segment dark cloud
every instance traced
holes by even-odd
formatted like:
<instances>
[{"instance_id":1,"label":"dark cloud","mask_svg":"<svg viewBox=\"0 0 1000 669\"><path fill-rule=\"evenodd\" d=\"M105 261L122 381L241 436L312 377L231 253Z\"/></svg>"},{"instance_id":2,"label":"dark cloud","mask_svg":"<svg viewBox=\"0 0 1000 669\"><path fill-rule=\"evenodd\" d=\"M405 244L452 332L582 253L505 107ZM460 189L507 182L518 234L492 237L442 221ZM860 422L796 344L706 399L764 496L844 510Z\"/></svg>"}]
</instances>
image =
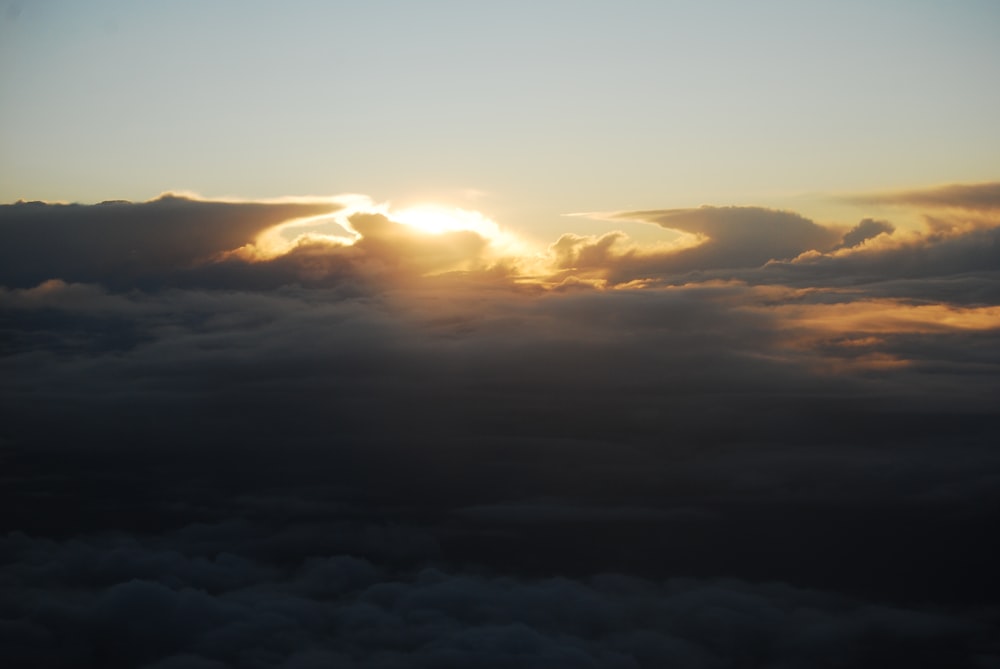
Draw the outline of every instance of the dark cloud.
<instances>
[{"instance_id":1,"label":"dark cloud","mask_svg":"<svg viewBox=\"0 0 1000 669\"><path fill-rule=\"evenodd\" d=\"M0 206L0 233L4 242L0 247L0 284L10 287L31 287L50 279L88 283L95 282L121 289L159 286L164 274L179 273L195 268L220 254L252 242L258 234L288 219L335 211L339 207L331 203L277 204L208 202L167 195L146 203L111 202L98 205L53 205L42 203L22 203Z\"/></svg>"},{"instance_id":2,"label":"dark cloud","mask_svg":"<svg viewBox=\"0 0 1000 669\"><path fill-rule=\"evenodd\" d=\"M615 285L644 280L680 277L683 282L698 281L705 272L732 272L745 268L757 268L772 260L791 259L807 251L832 249L840 239L840 233L821 226L795 213L754 207L702 207L697 209L621 212L613 215L613 219L650 222L693 236L688 245L675 247L643 249L630 245L624 232L611 232L597 238L566 234L550 247L560 279L601 279Z\"/></svg>"},{"instance_id":3,"label":"dark cloud","mask_svg":"<svg viewBox=\"0 0 1000 669\"><path fill-rule=\"evenodd\" d=\"M621 666L970 666L995 660L996 523L1000 510L996 396L1000 393L997 227L956 223L905 233L872 219L833 231L790 213L748 207L626 213L705 238L695 248L636 250L618 232L596 239L566 235L553 246L551 275L526 273L490 254L489 239L467 231L424 236L380 213L353 213L348 224L363 236L351 246L309 236L274 255L246 246L287 217L311 215L310 205L223 204L169 199L150 203L92 206L9 205L0 214L0 506L0 636L10 666ZM119 252L132 234L143 261L125 261ZM130 230L150 220L150 238Z\"/></svg>"},{"instance_id":4,"label":"dark cloud","mask_svg":"<svg viewBox=\"0 0 1000 669\"><path fill-rule=\"evenodd\" d=\"M865 219L845 234L840 245L836 248L853 248L868 240L883 234L891 234L896 229L892 224L885 221L879 221L871 219Z\"/></svg>"},{"instance_id":5,"label":"dark cloud","mask_svg":"<svg viewBox=\"0 0 1000 669\"><path fill-rule=\"evenodd\" d=\"M977 655L988 651L989 618L958 616L941 611L888 606L824 592L775 583L753 584L733 579L653 581L609 572L585 578L523 578L473 573L438 567L391 571L349 554L308 557L277 568L252 555L221 555L209 560L181 533L168 538L47 541L14 534L0 541L7 565L6 595L3 659L13 665L43 661L46 666L257 667L361 666L454 667L595 666L601 667L726 666L735 662L797 667L832 661L845 666L883 666L887 656L911 666L975 666ZM252 571L252 580L228 579L209 588L191 578L216 571L215 562L237 573ZM157 543L174 547L164 555ZM177 573L184 561L193 570Z\"/></svg>"},{"instance_id":6,"label":"dark cloud","mask_svg":"<svg viewBox=\"0 0 1000 669\"><path fill-rule=\"evenodd\" d=\"M702 207L696 209L639 211L618 213L615 218L644 221L704 237L705 241L698 246L671 254L662 259L662 272L684 272L725 268L757 267L771 260L791 258L810 250L825 250L837 243L839 234L795 213L754 207Z\"/></svg>"},{"instance_id":7,"label":"dark cloud","mask_svg":"<svg viewBox=\"0 0 1000 669\"><path fill-rule=\"evenodd\" d=\"M950 296L943 301L968 302L973 295L963 288L970 283L981 283L976 291L985 303L996 304L993 292L996 286L995 278L1000 269L1000 226L945 233L931 233L895 240L891 243L861 247L849 253L808 253L791 260L770 262L760 273L743 275L750 280L813 286L855 286L862 284L874 294L892 293L901 297L941 299L941 294L946 292ZM930 279L938 279L936 285L931 285ZM902 281L911 281L908 288Z\"/></svg>"}]
</instances>

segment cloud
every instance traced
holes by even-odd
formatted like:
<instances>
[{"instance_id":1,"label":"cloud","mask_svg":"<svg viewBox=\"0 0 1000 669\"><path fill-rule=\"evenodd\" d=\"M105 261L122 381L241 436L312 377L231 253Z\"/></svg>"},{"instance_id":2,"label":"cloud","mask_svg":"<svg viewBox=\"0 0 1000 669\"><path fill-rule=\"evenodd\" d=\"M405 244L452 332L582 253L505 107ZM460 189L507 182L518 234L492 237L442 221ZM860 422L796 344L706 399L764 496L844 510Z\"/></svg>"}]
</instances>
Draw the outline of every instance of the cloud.
<instances>
[{"instance_id":1,"label":"cloud","mask_svg":"<svg viewBox=\"0 0 1000 669\"><path fill-rule=\"evenodd\" d=\"M379 265L378 271L382 268L412 276L458 269L471 269L484 262L483 254L488 244L487 240L475 232L467 230L445 232L438 234L423 234L405 225L393 221L381 214L356 214L350 218L352 225L362 236L355 246L362 263Z\"/></svg>"},{"instance_id":2,"label":"cloud","mask_svg":"<svg viewBox=\"0 0 1000 669\"><path fill-rule=\"evenodd\" d=\"M587 270L597 268L605 268L620 257L621 253L616 254L612 252L613 247L625 237L624 233L618 232L612 232L595 239L570 233L562 235L557 242L551 246L551 250L554 254L556 267L563 269L580 269Z\"/></svg>"},{"instance_id":3,"label":"cloud","mask_svg":"<svg viewBox=\"0 0 1000 669\"><path fill-rule=\"evenodd\" d=\"M898 238L881 235L870 239L870 243L831 253L807 253L790 260L772 262L754 276L743 275L754 280L797 285L836 286L865 285L867 290L881 292L887 288L883 283L894 281L893 288L898 289L904 286L900 281L925 280L911 285L912 290L925 291L930 287L927 280L934 278L939 280L936 292L947 291L950 299L967 302L971 294L960 288L963 281L980 279L987 281L983 288L987 295L995 285L994 279L1000 268L1000 256L995 252L1000 246L1000 227L993 227L939 231L933 229L927 232ZM910 291L896 293L901 297L920 298L922 293Z\"/></svg>"},{"instance_id":4,"label":"cloud","mask_svg":"<svg viewBox=\"0 0 1000 669\"><path fill-rule=\"evenodd\" d=\"M0 283L10 287L29 287L50 279L89 283L97 282L121 288L155 284L157 277L174 272L182 272L207 261L217 254L245 245L269 228L287 219L333 211L338 207L330 202L278 204L209 202L168 195L146 203L112 203L96 205L51 205L40 203L0 205L0 234L4 242L0 249Z\"/></svg>"},{"instance_id":5,"label":"cloud","mask_svg":"<svg viewBox=\"0 0 1000 669\"><path fill-rule=\"evenodd\" d=\"M848 199L859 203L901 205L934 208L952 208L973 211L990 212L1000 209L1000 183L989 182L977 184L956 184L937 187L885 192L862 196L856 196Z\"/></svg>"},{"instance_id":6,"label":"cloud","mask_svg":"<svg viewBox=\"0 0 1000 669\"><path fill-rule=\"evenodd\" d=\"M121 552L113 540L40 541L16 535L0 541L10 572L19 578L7 591L16 596L7 607L2 658L13 665L42 660L50 667L77 666L97 658L104 667L231 666L236 663L265 667L341 666L496 667L604 666L657 667L675 663L698 668L763 657L790 668L832 661L852 666L880 666L886 653L919 665L971 666L990 629L986 621L913 608L895 607L779 583L753 584L737 580L672 579L658 582L609 572L587 578L514 578L431 567L395 572L343 554L296 560L279 570L244 555L223 558L248 564L259 573L252 586L231 581L223 587L197 588L175 570L177 553L162 557L155 546L163 537L127 544L129 553L143 555L141 565L161 565L140 578L128 563L120 563L116 580L93 579L79 553ZM190 564L208 563L176 536L166 543L179 547ZM66 577L57 583L45 575L54 568Z\"/></svg>"},{"instance_id":7,"label":"cloud","mask_svg":"<svg viewBox=\"0 0 1000 669\"><path fill-rule=\"evenodd\" d=\"M795 213L755 207L702 207L697 209L663 210L624 212L617 214L617 218L651 222L669 228L707 237L705 243L679 253L680 257L673 261L672 271L758 266L770 260L794 257L805 251L825 249L836 243L839 236L836 232L819 225Z\"/></svg>"},{"instance_id":8,"label":"cloud","mask_svg":"<svg viewBox=\"0 0 1000 669\"><path fill-rule=\"evenodd\" d=\"M432 235L389 218L379 206L357 196L306 202L221 202L197 200L169 195L147 203L105 203L98 205L52 205L31 202L0 206L0 236L5 242L0 253L0 285L27 289L52 279L75 283L98 283L113 289L141 288L151 290L173 287L273 289L289 283L360 290L384 283L453 271L496 272L505 262L492 240L473 230L451 230Z\"/></svg>"},{"instance_id":9,"label":"cloud","mask_svg":"<svg viewBox=\"0 0 1000 669\"><path fill-rule=\"evenodd\" d=\"M878 221L871 219L864 219L849 231L845 233L841 243L837 248L852 248L857 246L868 240L883 234L890 235L894 232L895 228L892 224L885 221Z\"/></svg>"},{"instance_id":10,"label":"cloud","mask_svg":"<svg viewBox=\"0 0 1000 669\"><path fill-rule=\"evenodd\" d=\"M984 213L968 226L948 212L921 231L894 230L887 220L826 228L790 212L735 207L626 213L690 235L681 247L643 249L618 232L592 237L568 233L554 243L547 260L505 258L490 235L464 229L425 234L358 199L329 214L331 203L216 203L168 198L150 203L83 206L11 205L0 210L0 303L0 532L0 636L8 664L135 666L532 666L724 666L736 662L807 666L832 658L850 666L883 665L886 652L915 664L972 666L997 622L982 610L1000 594L991 545L998 507L997 396L1000 390L998 229ZM135 234L142 262L122 258L118 246ZM146 224L150 240L130 230Z\"/></svg>"},{"instance_id":11,"label":"cloud","mask_svg":"<svg viewBox=\"0 0 1000 669\"><path fill-rule=\"evenodd\" d=\"M551 247L558 268L564 270L563 276L599 276L614 285L647 278L682 277L691 273L759 267L772 260L793 258L806 251L829 249L837 243L841 235L794 213L755 207L703 207L696 209L659 210L622 212L611 215L611 220L632 220L653 223L692 235L696 243L676 247L645 250L628 244L624 233L614 232L595 238L566 234Z\"/></svg>"}]
</instances>

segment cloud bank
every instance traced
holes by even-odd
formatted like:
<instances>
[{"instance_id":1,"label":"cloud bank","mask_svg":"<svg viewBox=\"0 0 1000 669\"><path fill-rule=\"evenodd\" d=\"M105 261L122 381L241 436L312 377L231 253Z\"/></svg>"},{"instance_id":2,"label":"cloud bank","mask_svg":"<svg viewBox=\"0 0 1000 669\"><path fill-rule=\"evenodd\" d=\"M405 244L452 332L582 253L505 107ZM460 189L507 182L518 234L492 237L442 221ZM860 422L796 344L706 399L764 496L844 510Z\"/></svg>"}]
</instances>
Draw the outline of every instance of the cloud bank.
<instances>
[{"instance_id":1,"label":"cloud bank","mask_svg":"<svg viewBox=\"0 0 1000 669\"><path fill-rule=\"evenodd\" d=\"M620 667L774 665L983 666L996 661L996 524L1000 508L996 397L1000 395L1000 222L989 207L930 206L940 191L904 201L927 209L924 229L904 230L881 218L826 227L792 212L746 207L624 212L617 218L651 222L689 235L680 246L642 248L617 231L596 238L568 233L546 248L518 254L484 228L424 232L359 199L274 203L208 202L175 196L138 204L0 206L0 450L3 459L0 633L7 664L58 666L579 666Z\"/></svg>"}]
</instances>

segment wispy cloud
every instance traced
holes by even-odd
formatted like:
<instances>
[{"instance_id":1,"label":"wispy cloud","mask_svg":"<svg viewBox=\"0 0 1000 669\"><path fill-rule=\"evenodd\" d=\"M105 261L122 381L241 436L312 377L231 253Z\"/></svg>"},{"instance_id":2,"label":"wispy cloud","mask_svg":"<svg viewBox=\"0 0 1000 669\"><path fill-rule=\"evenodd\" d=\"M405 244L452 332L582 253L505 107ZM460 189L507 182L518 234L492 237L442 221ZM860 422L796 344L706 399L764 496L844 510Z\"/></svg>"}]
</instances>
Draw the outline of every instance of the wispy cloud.
<instances>
[{"instance_id":1,"label":"wispy cloud","mask_svg":"<svg viewBox=\"0 0 1000 669\"><path fill-rule=\"evenodd\" d=\"M975 211L994 211L1000 208L1000 183L994 182L976 184L956 184L916 189L878 192L864 195L858 195L847 198L852 201L862 203L914 206L929 208L951 208Z\"/></svg>"}]
</instances>

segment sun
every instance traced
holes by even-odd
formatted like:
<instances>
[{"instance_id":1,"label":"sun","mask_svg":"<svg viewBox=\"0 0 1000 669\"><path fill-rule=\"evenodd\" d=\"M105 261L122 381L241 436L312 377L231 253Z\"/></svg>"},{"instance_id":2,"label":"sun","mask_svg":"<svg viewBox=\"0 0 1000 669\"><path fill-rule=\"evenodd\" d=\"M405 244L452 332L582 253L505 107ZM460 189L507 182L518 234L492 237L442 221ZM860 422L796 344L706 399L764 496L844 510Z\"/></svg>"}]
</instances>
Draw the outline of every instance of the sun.
<instances>
[{"instance_id":1,"label":"sun","mask_svg":"<svg viewBox=\"0 0 1000 669\"><path fill-rule=\"evenodd\" d=\"M539 250L509 229L502 228L497 223L481 212L451 206L426 203L402 209L393 209L387 206L384 211L386 216L393 221L406 226L421 234L436 235L467 231L477 234L488 242L489 249L488 253L496 257L519 257L522 262L539 255Z\"/></svg>"},{"instance_id":2,"label":"sun","mask_svg":"<svg viewBox=\"0 0 1000 669\"><path fill-rule=\"evenodd\" d=\"M472 231L487 239L493 240L500 238L502 234L498 225L493 221L479 212L438 205L420 205L406 209L393 210L388 214L391 219L426 234L437 235L458 231Z\"/></svg>"},{"instance_id":3,"label":"sun","mask_svg":"<svg viewBox=\"0 0 1000 669\"><path fill-rule=\"evenodd\" d=\"M394 210L389 202L378 203L365 196L343 195L332 200L337 207L328 213L285 221L264 231L251 243L227 253L255 260L268 260L285 254L303 244L321 244L344 248L353 246L363 239L363 234L353 226L351 219L356 214L380 215L406 231L405 235L436 237L456 233L471 233L480 237L486 242L480 253L480 258L500 262L516 258L523 264L540 256L540 251L512 231L504 229L483 213L451 206L427 203ZM454 240L442 239L443 246L454 246ZM435 244L437 240L427 239L428 244Z\"/></svg>"}]
</instances>

